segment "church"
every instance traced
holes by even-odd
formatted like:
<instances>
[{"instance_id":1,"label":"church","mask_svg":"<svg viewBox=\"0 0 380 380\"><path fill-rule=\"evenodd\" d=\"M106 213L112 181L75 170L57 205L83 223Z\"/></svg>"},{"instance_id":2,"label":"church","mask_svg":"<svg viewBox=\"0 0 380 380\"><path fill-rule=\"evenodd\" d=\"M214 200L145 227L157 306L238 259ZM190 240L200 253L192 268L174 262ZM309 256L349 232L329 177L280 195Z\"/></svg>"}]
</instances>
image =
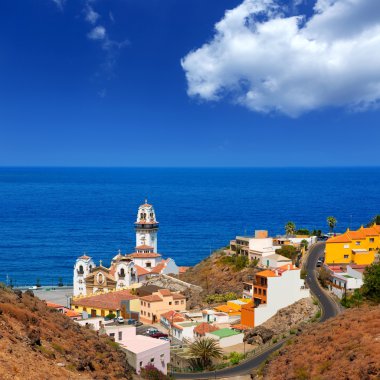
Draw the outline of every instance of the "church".
<instances>
[{"instance_id":1,"label":"church","mask_svg":"<svg viewBox=\"0 0 380 380\"><path fill-rule=\"evenodd\" d=\"M103 266L102 261L100 261L98 266L89 255L81 255L76 261L74 268L73 285L74 285L73 296L89 295L99 292L105 292L127 288L137 283L143 283L147 277L163 274L171 274L178 275L179 269L174 260L170 258L165 260L157 251L157 237L159 226L153 206L148 204L146 200L144 204L140 205L138 210L137 219L135 223L136 241L135 251L129 254L123 255L120 250L117 255L113 257L110 267Z\"/></svg>"}]
</instances>

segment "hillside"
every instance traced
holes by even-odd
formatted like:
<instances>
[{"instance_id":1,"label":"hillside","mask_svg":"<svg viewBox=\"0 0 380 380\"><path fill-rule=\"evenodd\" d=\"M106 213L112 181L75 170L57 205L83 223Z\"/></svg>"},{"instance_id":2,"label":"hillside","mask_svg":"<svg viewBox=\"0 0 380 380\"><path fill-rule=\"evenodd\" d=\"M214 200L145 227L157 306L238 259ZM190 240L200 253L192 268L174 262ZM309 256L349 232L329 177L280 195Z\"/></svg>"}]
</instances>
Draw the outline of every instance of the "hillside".
<instances>
[{"instance_id":1,"label":"hillside","mask_svg":"<svg viewBox=\"0 0 380 380\"><path fill-rule=\"evenodd\" d=\"M23 379L27 380L38 379L42 380L55 379L132 379L132 371L126 362L124 354L118 350L114 342L105 337L98 337L96 333L78 325L65 316L49 308L29 291L25 293L0 288L0 379Z\"/></svg>"},{"instance_id":2,"label":"hillside","mask_svg":"<svg viewBox=\"0 0 380 380\"><path fill-rule=\"evenodd\" d=\"M232 263L225 262L227 256L223 256L220 251L213 254L185 272L179 279L202 287L204 295L225 293L230 292L234 292L240 296L241 296L243 290L242 283L244 281L248 281L254 274L256 270L253 268L247 267L240 269Z\"/></svg>"},{"instance_id":3,"label":"hillside","mask_svg":"<svg viewBox=\"0 0 380 380\"><path fill-rule=\"evenodd\" d=\"M315 325L307 329L290 344L285 346L270 362L268 366L259 372L264 379L276 380L297 379L301 380L314 379L324 380L337 379L355 380L360 379L380 379L380 307L364 307L355 309L348 309L342 314L317 326Z\"/></svg>"}]
</instances>

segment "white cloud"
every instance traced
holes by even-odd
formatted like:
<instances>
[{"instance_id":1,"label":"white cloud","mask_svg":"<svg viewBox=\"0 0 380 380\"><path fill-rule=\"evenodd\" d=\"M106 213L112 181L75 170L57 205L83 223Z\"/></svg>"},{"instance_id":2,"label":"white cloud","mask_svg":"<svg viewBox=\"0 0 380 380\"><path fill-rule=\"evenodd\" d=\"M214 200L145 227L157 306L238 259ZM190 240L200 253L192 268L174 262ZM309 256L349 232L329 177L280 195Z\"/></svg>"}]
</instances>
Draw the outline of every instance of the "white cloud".
<instances>
[{"instance_id":1,"label":"white cloud","mask_svg":"<svg viewBox=\"0 0 380 380\"><path fill-rule=\"evenodd\" d=\"M88 38L94 40L106 40L107 36L106 30L105 27L101 26L95 26L88 34Z\"/></svg>"},{"instance_id":2,"label":"white cloud","mask_svg":"<svg viewBox=\"0 0 380 380\"><path fill-rule=\"evenodd\" d=\"M240 6L226 12L224 18L215 25L215 34L212 40L196 50L189 53L181 62L188 82L188 94L209 101L216 101L225 97L254 111L261 112L280 112L293 116L297 116L305 112L329 106L363 109L380 106L380 8L377 0L318 0L314 8L314 15L308 19L304 16L287 16L285 8L281 7L276 0L245 0Z\"/></svg>"},{"instance_id":3,"label":"white cloud","mask_svg":"<svg viewBox=\"0 0 380 380\"><path fill-rule=\"evenodd\" d=\"M101 17L100 16L92 7L89 3L87 3L84 10L85 16L86 21L92 24L96 24L97 20Z\"/></svg>"},{"instance_id":4,"label":"white cloud","mask_svg":"<svg viewBox=\"0 0 380 380\"><path fill-rule=\"evenodd\" d=\"M65 4L66 0L52 0L60 10L63 10L63 8Z\"/></svg>"}]
</instances>

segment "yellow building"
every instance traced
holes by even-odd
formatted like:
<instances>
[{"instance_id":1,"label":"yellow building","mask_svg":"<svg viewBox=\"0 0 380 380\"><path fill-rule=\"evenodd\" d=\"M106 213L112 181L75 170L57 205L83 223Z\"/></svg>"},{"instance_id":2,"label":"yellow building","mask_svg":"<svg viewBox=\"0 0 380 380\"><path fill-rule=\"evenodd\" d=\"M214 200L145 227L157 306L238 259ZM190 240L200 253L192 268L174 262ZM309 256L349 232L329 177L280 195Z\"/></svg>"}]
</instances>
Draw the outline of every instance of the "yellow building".
<instances>
[{"instance_id":1,"label":"yellow building","mask_svg":"<svg viewBox=\"0 0 380 380\"><path fill-rule=\"evenodd\" d=\"M227 305L222 305L215 307L214 306L214 310L218 312L222 312L226 313L230 316L240 316L242 307L251 301L252 300L244 298L242 299L227 301Z\"/></svg>"},{"instance_id":2,"label":"yellow building","mask_svg":"<svg viewBox=\"0 0 380 380\"><path fill-rule=\"evenodd\" d=\"M326 243L325 254L325 264L345 264L354 263L360 265L369 265L373 263L375 259L375 254L379 251L380 245L380 225L374 225L374 226L367 228L362 227L356 231L350 231L349 229L343 234L328 239Z\"/></svg>"},{"instance_id":3,"label":"yellow building","mask_svg":"<svg viewBox=\"0 0 380 380\"><path fill-rule=\"evenodd\" d=\"M71 308L79 313L87 312L90 317L104 317L110 314L120 315L126 318L134 317L139 315L141 307L139 298L131 294L129 290L118 290L120 291L115 291L82 297L74 297L73 299Z\"/></svg>"}]
</instances>

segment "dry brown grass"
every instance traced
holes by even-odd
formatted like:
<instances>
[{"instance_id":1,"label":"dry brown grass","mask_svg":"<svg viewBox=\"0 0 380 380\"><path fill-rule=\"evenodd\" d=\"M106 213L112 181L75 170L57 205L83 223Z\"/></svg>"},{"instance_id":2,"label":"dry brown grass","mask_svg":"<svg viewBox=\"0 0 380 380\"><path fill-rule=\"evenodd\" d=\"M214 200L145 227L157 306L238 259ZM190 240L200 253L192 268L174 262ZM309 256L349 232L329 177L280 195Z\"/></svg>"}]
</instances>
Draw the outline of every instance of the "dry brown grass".
<instances>
[{"instance_id":1,"label":"dry brown grass","mask_svg":"<svg viewBox=\"0 0 380 380\"><path fill-rule=\"evenodd\" d=\"M293 344L287 346L280 350L279 355L271 361L264 371L264 378L272 380L289 379L300 380L304 379L323 380L354 380L358 379L365 380L380 379L380 307L367 307L347 310L343 314L320 325L313 325L300 336L294 339Z\"/></svg>"},{"instance_id":2,"label":"dry brown grass","mask_svg":"<svg viewBox=\"0 0 380 380\"><path fill-rule=\"evenodd\" d=\"M21 379L25 380L34 379L48 380L53 379L131 379L131 369L126 362L125 355L115 347L108 345L109 339L105 337L98 337L96 333L81 327L67 317L48 308L45 303L24 293L21 298L12 292L0 289L0 380Z\"/></svg>"}]
</instances>

